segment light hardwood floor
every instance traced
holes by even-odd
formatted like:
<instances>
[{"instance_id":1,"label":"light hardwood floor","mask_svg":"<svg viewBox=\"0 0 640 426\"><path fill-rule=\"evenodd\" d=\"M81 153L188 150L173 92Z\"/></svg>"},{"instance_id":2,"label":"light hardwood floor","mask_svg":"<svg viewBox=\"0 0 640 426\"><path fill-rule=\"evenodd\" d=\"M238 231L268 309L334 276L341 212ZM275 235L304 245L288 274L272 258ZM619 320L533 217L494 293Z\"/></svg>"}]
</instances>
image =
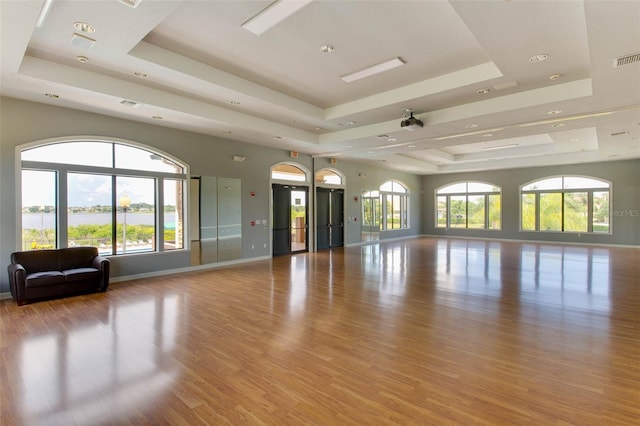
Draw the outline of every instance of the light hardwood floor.
<instances>
[{"instance_id":1,"label":"light hardwood floor","mask_svg":"<svg viewBox=\"0 0 640 426\"><path fill-rule=\"evenodd\" d=\"M274 425L483 424L640 425L640 249L575 246L454 239L420 238L285 257L208 271L112 284L108 292L19 306L10 300L0 301L0 425L51 424L265 424Z\"/></svg>"}]
</instances>

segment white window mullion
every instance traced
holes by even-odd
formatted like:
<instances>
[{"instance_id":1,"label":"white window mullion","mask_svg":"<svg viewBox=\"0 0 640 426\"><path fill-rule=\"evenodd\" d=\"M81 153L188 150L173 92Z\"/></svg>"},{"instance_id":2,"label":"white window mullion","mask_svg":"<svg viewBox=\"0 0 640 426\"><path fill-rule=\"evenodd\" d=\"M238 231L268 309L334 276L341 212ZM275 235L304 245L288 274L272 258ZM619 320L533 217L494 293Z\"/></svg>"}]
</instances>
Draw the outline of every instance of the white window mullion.
<instances>
[{"instance_id":1,"label":"white window mullion","mask_svg":"<svg viewBox=\"0 0 640 426\"><path fill-rule=\"evenodd\" d=\"M68 185L67 172L63 170L58 170L57 177L57 201L58 205L56 209L57 213L56 217L58 230L57 235L57 242L56 246L60 248L64 248L68 246Z\"/></svg>"}]
</instances>

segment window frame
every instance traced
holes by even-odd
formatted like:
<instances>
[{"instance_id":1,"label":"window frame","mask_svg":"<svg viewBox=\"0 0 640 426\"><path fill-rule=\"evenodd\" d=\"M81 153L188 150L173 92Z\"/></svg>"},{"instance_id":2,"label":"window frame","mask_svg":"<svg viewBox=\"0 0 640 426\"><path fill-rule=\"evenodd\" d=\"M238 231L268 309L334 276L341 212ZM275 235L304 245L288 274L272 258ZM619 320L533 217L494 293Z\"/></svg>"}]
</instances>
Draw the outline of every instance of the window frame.
<instances>
[{"instance_id":1,"label":"window frame","mask_svg":"<svg viewBox=\"0 0 640 426\"><path fill-rule=\"evenodd\" d=\"M293 162L285 161L287 162L280 162L272 165L269 171L270 182L275 183L280 183L289 185L294 184L306 186L309 186L311 182L311 177L312 175L308 169L300 164ZM275 170L281 167L291 167L297 169L298 173L292 174L292 176L300 176L304 179L294 178L289 178L283 175L279 176L274 176L274 174L279 172Z\"/></svg>"},{"instance_id":2,"label":"window frame","mask_svg":"<svg viewBox=\"0 0 640 426\"><path fill-rule=\"evenodd\" d=\"M407 186L396 180L389 180L380 185L379 189L380 205L380 231L395 231L410 228L410 192ZM394 226L394 213L395 209L394 202L396 199L399 204L399 222L397 227ZM390 199L391 205L391 222L389 225L388 214L388 210L387 201ZM386 185L390 185L392 189L386 190L382 188ZM402 190L396 189L396 186L400 186Z\"/></svg>"},{"instance_id":3,"label":"window frame","mask_svg":"<svg viewBox=\"0 0 640 426\"><path fill-rule=\"evenodd\" d=\"M317 170L314 175L314 180L315 186L319 187L336 188L346 188L346 178L343 173L336 169L328 167L326 167ZM324 180L319 180L323 173L326 173L330 175L334 176L341 181L338 183L327 182Z\"/></svg>"},{"instance_id":4,"label":"window frame","mask_svg":"<svg viewBox=\"0 0 640 426\"><path fill-rule=\"evenodd\" d=\"M533 232L556 233L579 234L608 235L613 234L612 208L613 202L613 184L611 181L593 176L581 175L555 175L541 178L530 181L520 186L519 191L519 232ZM566 230L565 222L566 218L565 210L566 200L565 195L575 193L587 193L587 202L586 206L587 212L587 230ZM561 209L560 215L561 223L559 230L552 230L540 229L541 222L540 199L543 194L560 194L560 200L559 204ZM594 231L594 193L608 193L609 212L608 213L608 229L606 232L600 231ZM523 229L523 200L525 195L534 195L534 200L533 204L534 210L534 229ZM566 187L565 180L573 178L587 179L604 184L602 186L576 187ZM523 189L526 187L538 183L542 184L547 183L560 178L560 187L546 187L542 189Z\"/></svg>"},{"instance_id":5,"label":"window frame","mask_svg":"<svg viewBox=\"0 0 640 426\"><path fill-rule=\"evenodd\" d=\"M111 205L112 215L111 222L114 234L118 221L117 217L119 208L118 201L115 197L116 189L115 182L118 177L148 178L153 179L154 203L154 236L151 249L123 253L117 250L115 240L117 236L113 235L108 254L104 248L100 254L108 256L180 251L188 248L188 243L186 239L188 223L188 189L187 185L189 173L188 165L176 158L156 148L139 143L119 139L88 136L90 137L72 137L43 140L16 147L17 177L21 195L23 186L22 173L27 170L50 171L56 174L55 212L56 232L55 248L64 248L69 246L68 210L69 204L68 175L75 174L100 175L109 177L112 184ZM158 157L154 159L169 161L181 169L181 173L173 173L162 171L140 170L114 167L116 160L112 157L112 167L92 166L69 163L22 160L22 153L26 151L58 144L73 143L78 142L94 142L111 144L114 154L118 145L141 150ZM164 183L166 179L182 183L182 207L182 215L181 248L164 249ZM18 246L23 247L25 243L22 239L22 220L19 221ZM22 195L17 206L18 217L22 218Z\"/></svg>"},{"instance_id":6,"label":"window frame","mask_svg":"<svg viewBox=\"0 0 640 426\"><path fill-rule=\"evenodd\" d=\"M502 231L502 187L492 183L480 181L456 181L436 188L434 192L434 206L435 216L434 225L436 229L442 229L449 230L453 229L472 230ZM469 197L483 197L484 223L484 227L469 227ZM451 197L463 197L465 205L464 226L452 226ZM500 219L497 227L491 227L491 197L499 196L500 204L499 215ZM440 225L439 220L439 215L440 197L445 197L445 221L444 225ZM469 190L470 184L478 184L488 186L496 190L491 191ZM465 191L448 191L447 188L464 185Z\"/></svg>"}]
</instances>

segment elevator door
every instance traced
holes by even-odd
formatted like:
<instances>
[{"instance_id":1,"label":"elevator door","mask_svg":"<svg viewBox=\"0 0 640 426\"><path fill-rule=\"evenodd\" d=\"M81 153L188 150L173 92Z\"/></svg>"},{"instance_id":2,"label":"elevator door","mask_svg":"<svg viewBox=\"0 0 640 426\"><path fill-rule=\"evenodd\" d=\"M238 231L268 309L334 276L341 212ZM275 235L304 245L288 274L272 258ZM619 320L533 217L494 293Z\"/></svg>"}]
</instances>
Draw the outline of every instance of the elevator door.
<instances>
[{"instance_id":1,"label":"elevator door","mask_svg":"<svg viewBox=\"0 0 640 426\"><path fill-rule=\"evenodd\" d=\"M317 232L316 234L318 250L343 246L344 240L344 191L341 189L317 188L316 195Z\"/></svg>"},{"instance_id":2,"label":"elevator door","mask_svg":"<svg viewBox=\"0 0 640 426\"><path fill-rule=\"evenodd\" d=\"M308 205L307 201L308 195L308 188L288 185L273 184L273 256L284 255L299 252L308 251Z\"/></svg>"}]
</instances>

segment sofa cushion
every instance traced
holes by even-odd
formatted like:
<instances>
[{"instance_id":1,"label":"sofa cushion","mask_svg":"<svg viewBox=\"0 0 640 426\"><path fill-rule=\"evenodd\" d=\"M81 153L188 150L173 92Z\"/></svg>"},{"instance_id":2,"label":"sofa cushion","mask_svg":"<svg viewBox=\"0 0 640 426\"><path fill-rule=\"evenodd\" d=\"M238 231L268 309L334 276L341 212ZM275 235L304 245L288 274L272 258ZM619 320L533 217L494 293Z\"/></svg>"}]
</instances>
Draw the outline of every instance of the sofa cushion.
<instances>
[{"instance_id":1,"label":"sofa cushion","mask_svg":"<svg viewBox=\"0 0 640 426\"><path fill-rule=\"evenodd\" d=\"M37 272L33 273L27 275L25 283L25 288L36 287L41 287L59 284L63 284L65 281L65 276L62 272L58 271L45 271L41 272Z\"/></svg>"},{"instance_id":2,"label":"sofa cushion","mask_svg":"<svg viewBox=\"0 0 640 426\"><path fill-rule=\"evenodd\" d=\"M74 282L90 280L96 280L100 278L100 271L94 268L77 268L73 269L62 271L67 282Z\"/></svg>"},{"instance_id":3,"label":"sofa cushion","mask_svg":"<svg viewBox=\"0 0 640 426\"><path fill-rule=\"evenodd\" d=\"M27 274L46 271L60 271L58 251L54 249L50 250L38 250L12 253L11 258L11 263L21 264L26 269Z\"/></svg>"},{"instance_id":4,"label":"sofa cushion","mask_svg":"<svg viewBox=\"0 0 640 426\"><path fill-rule=\"evenodd\" d=\"M75 247L71 248L66 248L58 249L59 263L59 267L56 269L63 271L91 266L93 260L98 254L98 249L94 247Z\"/></svg>"}]
</instances>

